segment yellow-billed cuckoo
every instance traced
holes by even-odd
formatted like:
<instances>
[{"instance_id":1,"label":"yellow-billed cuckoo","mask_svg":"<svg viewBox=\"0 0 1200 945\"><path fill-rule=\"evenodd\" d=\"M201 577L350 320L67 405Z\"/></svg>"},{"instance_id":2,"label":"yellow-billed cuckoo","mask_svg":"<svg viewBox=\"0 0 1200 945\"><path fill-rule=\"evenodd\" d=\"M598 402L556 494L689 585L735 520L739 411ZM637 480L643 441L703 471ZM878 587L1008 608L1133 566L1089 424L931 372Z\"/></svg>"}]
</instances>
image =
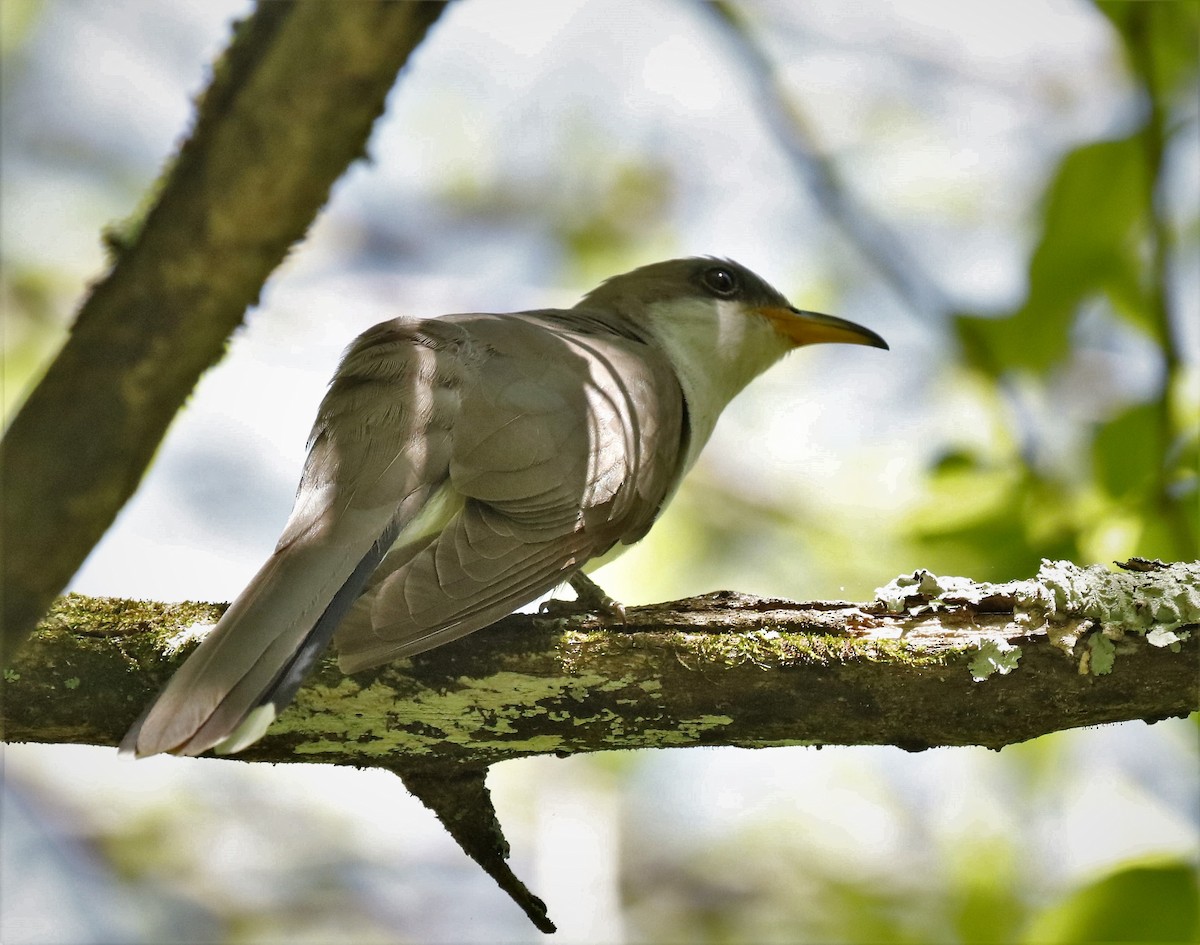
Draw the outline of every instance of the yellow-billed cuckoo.
<instances>
[{"instance_id":1,"label":"yellow-billed cuckoo","mask_svg":"<svg viewBox=\"0 0 1200 945\"><path fill-rule=\"evenodd\" d=\"M748 382L797 345L836 341L887 348L878 334L842 319L798 310L761 278L732 261L690 257L649 265L605 281L571 309L388 320L364 332L347 350L319 409L293 511L272 555L126 736L121 749L139 755L238 751L255 741L291 698L319 656L335 639L342 670L352 672L435 647L478 630L567 581L585 588L582 570L644 537L713 432L721 411Z\"/></svg>"}]
</instances>

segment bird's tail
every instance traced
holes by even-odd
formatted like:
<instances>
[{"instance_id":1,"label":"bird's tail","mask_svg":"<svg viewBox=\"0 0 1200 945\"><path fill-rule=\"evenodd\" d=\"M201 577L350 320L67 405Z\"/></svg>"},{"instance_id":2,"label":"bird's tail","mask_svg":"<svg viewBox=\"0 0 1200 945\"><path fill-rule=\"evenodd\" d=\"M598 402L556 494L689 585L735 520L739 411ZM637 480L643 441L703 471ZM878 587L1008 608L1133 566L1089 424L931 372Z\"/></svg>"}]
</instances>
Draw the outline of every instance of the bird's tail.
<instances>
[{"instance_id":1,"label":"bird's tail","mask_svg":"<svg viewBox=\"0 0 1200 945\"><path fill-rule=\"evenodd\" d=\"M239 751L256 741L289 702L316 661L327 648L339 622L356 599L395 537L392 526L356 562L353 550L294 545L276 551L125 735L119 751L141 757L163 752L194 756L214 747L220 754Z\"/></svg>"}]
</instances>

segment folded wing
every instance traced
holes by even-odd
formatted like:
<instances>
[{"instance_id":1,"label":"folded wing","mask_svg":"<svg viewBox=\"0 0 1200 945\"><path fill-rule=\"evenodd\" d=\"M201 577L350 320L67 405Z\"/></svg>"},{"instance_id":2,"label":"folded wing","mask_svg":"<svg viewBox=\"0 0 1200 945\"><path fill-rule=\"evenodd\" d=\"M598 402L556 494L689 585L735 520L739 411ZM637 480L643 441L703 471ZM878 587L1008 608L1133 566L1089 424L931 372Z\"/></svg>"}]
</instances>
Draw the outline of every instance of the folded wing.
<instances>
[{"instance_id":1,"label":"folded wing","mask_svg":"<svg viewBox=\"0 0 1200 945\"><path fill-rule=\"evenodd\" d=\"M488 352L486 367L462 392L449 466L449 481L462 505L438 533L395 548L387 557L337 632L340 665L351 672L434 647L479 629L555 587L618 542L632 543L644 535L673 488L682 454L684 415L682 392L665 359L634 336L563 313L533 313L465 322L472 336Z\"/></svg>"}]
</instances>

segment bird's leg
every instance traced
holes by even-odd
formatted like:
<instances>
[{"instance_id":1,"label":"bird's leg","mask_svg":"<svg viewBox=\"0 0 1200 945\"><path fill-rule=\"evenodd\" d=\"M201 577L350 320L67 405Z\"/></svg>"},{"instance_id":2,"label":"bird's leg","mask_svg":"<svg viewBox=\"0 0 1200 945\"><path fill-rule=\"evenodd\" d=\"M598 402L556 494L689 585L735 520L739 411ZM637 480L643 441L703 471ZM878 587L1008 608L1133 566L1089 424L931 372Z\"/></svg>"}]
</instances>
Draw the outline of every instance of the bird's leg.
<instances>
[{"instance_id":1,"label":"bird's leg","mask_svg":"<svg viewBox=\"0 0 1200 945\"><path fill-rule=\"evenodd\" d=\"M542 617L555 618L565 617L581 612L593 612L599 615L603 622L626 624L626 612L623 604L606 594L602 588L580 571L567 581L576 594L576 601L548 600L540 604L539 613Z\"/></svg>"},{"instance_id":2,"label":"bird's leg","mask_svg":"<svg viewBox=\"0 0 1200 945\"><path fill-rule=\"evenodd\" d=\"M607 594L601 587L580 571L571 577L568 583L576 593L578 605L587 610L594 611L611 622L626 623L626 613L624 605Z\"/></svg>"}]
</instances>

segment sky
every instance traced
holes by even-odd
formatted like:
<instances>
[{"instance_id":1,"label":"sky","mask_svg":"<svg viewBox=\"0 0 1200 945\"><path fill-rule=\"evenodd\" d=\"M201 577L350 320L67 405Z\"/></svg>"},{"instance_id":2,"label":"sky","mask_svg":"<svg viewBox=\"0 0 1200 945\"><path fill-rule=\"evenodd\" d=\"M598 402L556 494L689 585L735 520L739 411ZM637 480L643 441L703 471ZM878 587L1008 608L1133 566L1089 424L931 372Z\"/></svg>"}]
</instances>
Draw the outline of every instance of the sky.
<instances>
[{"instance_id":1,"label":"sky","mask_svg":"<svg viewBox=\"0 0 1200 945\"><path fill-rule=\"evenodd\" d=\"M763 378L729 409L696 476L739 485L752 502L804 510L816 531L876 528L920 496L923 469L937 450L990 435L953 372L944 311L907 305L822 211L765 122L760 101L707 10L684 2L524 2L519 5L465 1L450 7L403 74L363 161L341 181L307 241L292 253L173 425L143 485L70 586L84 594L229 601L271 549L290 506L312 416L340 352L358 332L387 317L571 305L601 278L664 256L714 253L739 259L784 291L795 304L867 324L890 340L891 353L835 345L794 355ZM538 759L497 769L494 787L520 872L547 898L566 942L621 941L631 929L616 908L631 844L678 851L757 829L803 835L798 855L880 880L931 863L917 841L944 851L965 837L1016 835L1034 867L1068 883L1123 855L1195 849L1198 831L1174 730L1124 727L1078 734L1048 811L1038 809L1002 756L970 750L907 755L888 749L661 752L628 761ZM837 162L862 207L897 233L914 262L956 307L1000 313L1020 302L1040 194L1053 157L1082 140L1126 132L1135 112L1112 36L1085 3L810 2L752 4L753 21L817 140ZM7 321L6 414L62 336L77 300L105 265L98 232L131 211L188 128L192 105L245 2L72 1L28 6L5 0L0 134L0 257L8 270L37 274L49 311L39 325ZM101 750L17 746L6 749L7 779L95 830L173 803L179 855L214 860L209 889L249 907L290 902L272 883L272 862L311 855L294 826L365 845L372 921L434 941L519 941L528 929L387 775L151 758L133 772ZM599 575L615 596L632 602L731 587L766 594L856 597L920 562L868 547L856 569L818 561L809 569L723 561L690 571L672 566L671 543L687 539L686 522L665 520L658 538ZM1155 368L1136 339L1124 339L1118 385L1135 392ZM630 231L598 253L564 250L603 227ZM1089 823L1091 804L1140 814L1100 832ZM147 900L133 899L114 927L154 940L133 921ZM20 940L52 941L62 925ZM15 8L36 13L24 28Z\"/></svg>"}]
</instances>

